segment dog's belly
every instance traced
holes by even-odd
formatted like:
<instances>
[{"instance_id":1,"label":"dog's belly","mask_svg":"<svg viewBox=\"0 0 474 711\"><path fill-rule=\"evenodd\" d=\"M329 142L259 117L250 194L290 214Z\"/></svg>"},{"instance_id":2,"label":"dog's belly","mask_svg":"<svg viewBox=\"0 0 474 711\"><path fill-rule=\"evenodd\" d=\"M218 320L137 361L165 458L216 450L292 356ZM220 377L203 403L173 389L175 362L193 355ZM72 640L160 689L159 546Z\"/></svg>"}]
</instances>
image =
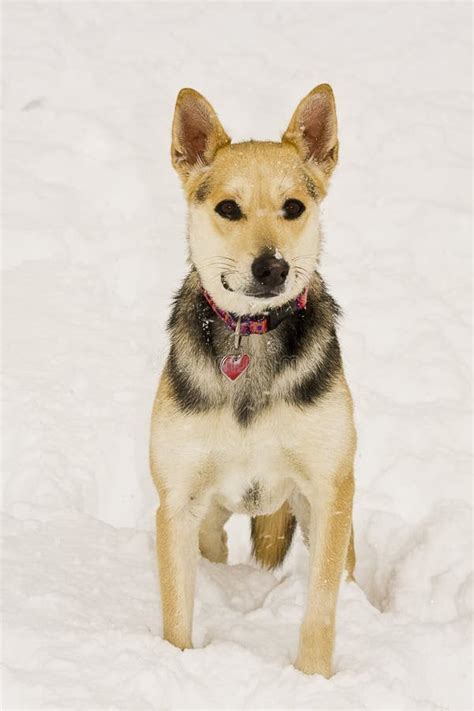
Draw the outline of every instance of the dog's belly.
<instances>
[{"instance_id":1,"label":"dog's belly","mask_svg":"<svg viewBox=\"0 0 474 711\"><path fill-rule=\"evenodd\" d=\"M269 514L277 510L292 493L295 486L287 466L285 467L281 457L272 457L259 462L257 466L252 460L229 463L220 469L216 486L215 501L233 513L243 513L253 515Z\"/></svg>"}]
</instances>

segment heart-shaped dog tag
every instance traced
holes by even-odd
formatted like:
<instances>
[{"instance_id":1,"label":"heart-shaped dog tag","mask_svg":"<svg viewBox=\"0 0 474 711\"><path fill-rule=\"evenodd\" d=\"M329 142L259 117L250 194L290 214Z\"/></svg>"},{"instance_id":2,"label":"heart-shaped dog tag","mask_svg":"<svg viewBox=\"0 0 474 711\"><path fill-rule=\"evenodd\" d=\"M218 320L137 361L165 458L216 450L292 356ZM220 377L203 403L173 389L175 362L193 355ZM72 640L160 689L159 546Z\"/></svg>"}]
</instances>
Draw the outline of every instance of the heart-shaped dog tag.
<instances>
[{"instance_id":1,"label":"heart-shaped dog tag","mask_svg":"<svg viewBox=\"0 0 474 711\"><path fill-rule=\"evenodd\" d=\"M248 367L250 363L250 357L246 354L242 354L232 355L232 354L224 357L221 362L220 367L221 371L230 381L234 381L242 375Z\"/></svg>"}]
</instances>

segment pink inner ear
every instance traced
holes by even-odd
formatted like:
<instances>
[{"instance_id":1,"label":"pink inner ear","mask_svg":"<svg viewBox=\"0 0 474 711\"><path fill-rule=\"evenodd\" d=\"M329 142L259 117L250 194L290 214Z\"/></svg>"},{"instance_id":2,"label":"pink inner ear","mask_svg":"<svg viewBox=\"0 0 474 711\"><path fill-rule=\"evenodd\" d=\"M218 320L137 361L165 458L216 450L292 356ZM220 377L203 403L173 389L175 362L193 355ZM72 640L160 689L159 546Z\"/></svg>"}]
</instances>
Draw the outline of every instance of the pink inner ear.
<instances>
[{"instance_id":1,"label":"pink inner ear","mask_svg":"<svg viewBox=\"0 0 474 711\"><path fill-rule=\"evenodd\" d=\"M188 138L188 150L189 162L194 163L200 158L202 159L207 147L207 138L205 134L201 132L197 132Z\"/></svg>"},{"instance_id":2,"label":"pink inner ear","mask_svg":"<svg viewBox=\"0 0 474 711\"><path fill-rule=\"evenodd\" d=\"M329 105L325 96L321 94L313 96L308 106L305 107L302 117L302 132L304 140L308 148L308 157L313 157L317 160L323 160L334 146L336 141L335 129L331 106Z\"/></svg>"},{"instance_id":3,"label":"pink inner ear","mask_svg":"<svg viewBox=\"0 0 474 711\"><path fill-rule=\"evenodd\" d=\"M202 159L208 146L209 134L211 130L211 126L209 120L198 111L191 109L183 109L181 120L181 128L180 132L181 142L186 162L193 166L199 159Z\"/></svg>"}]
</instances>

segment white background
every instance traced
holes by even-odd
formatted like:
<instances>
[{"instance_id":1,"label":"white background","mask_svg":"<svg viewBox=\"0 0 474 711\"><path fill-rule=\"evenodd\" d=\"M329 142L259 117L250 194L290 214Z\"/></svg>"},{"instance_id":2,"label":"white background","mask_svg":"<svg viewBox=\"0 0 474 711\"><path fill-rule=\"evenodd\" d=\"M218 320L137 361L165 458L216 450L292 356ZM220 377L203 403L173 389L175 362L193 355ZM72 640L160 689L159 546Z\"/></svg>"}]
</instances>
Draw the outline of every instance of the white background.
<instances>
[{"instance_id":1,"label":"white background","mask_svg":"<svg viewBox=\"0 0 474 711\"><path fill-rule=\"evenodd\" d=\"M469 389L470 383L470 9L468 4L360 3L9 3L4 6L4 364L5 368L4 471L5 544L3 629L8 635L3 708L157 709L162 707L408 709L469 708L471 570ZM229 525L232 567L200 564L193 651L181 653L162 641L153 543L156 496L148 475L147 449L150 408L167 345L165 324L172 295L186 271L185 204L169 161L170 128L176 93L188 85L207 95L233 139L278 139L301 97L319 82L331 82L337 99L341 141L340 160L324 210L326 242L322 273L345 312L340 331L347 376L354 395L359 439L355 512L358 585L342 586L334 678L305 677L291 667L304 605L307 568L306 551L298 539L283 569L275 574L259 571L248 561L248 521L234 516Z\"/></svg>"}]
</instances>

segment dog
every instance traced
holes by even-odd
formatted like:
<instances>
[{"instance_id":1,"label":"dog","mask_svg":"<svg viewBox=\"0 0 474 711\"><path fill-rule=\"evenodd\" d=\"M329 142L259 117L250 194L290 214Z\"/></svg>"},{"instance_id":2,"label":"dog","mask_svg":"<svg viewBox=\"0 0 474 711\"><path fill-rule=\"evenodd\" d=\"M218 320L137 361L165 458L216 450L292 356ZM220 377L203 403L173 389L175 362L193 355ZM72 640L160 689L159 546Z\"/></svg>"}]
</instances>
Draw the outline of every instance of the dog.
<instances>
[{"instance_id":1,"label":"dog","mask_svg":"<svg viewBox=\"0 0 474 711\"><path fill-rule=\"evenodd\" d=\"M233 144L208 101L193 89L184 89L178 94L172 129L171 161L181 180L188 205L189 272L175 298L169 322L170 349L153 406L150 449L151 471L160 499L156 522L164 639L181 649L191 648L194 588L199 552L211 562L226 563L228 539L223 527L233 511L250 515L253 557L269 570L283 563L297 523L310 552L309 596L301 628L295 667L304 673L331 676L337 596L344 569L352 580L355 563L352 511L354 488L353 466L356 444L352 399L344 374L335 326L339 311L318 270L321 244L320 207L339 156L335 101L331 87L323 83L312 90L298 105L280 142L251 141Z\"/></svg>"}]
</instances>

